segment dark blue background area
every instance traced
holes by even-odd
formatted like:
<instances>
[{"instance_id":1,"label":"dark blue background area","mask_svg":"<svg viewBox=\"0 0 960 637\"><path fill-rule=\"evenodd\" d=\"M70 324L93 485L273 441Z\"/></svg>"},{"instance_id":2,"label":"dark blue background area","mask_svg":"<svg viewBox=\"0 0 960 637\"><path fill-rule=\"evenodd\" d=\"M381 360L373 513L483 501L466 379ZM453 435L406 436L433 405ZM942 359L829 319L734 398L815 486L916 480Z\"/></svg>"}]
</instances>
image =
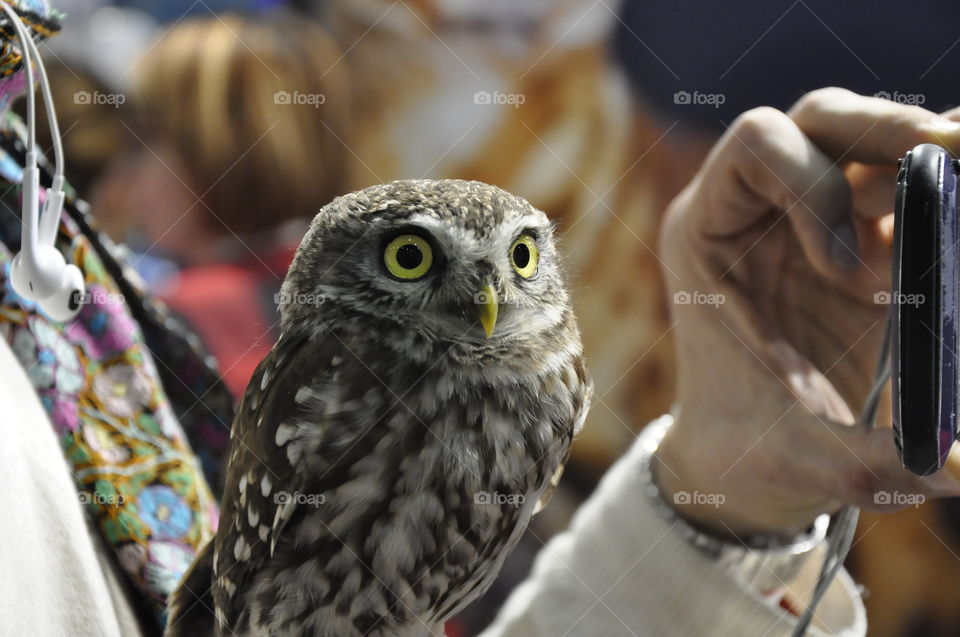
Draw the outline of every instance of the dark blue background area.
<instances>
[{"instance_id":1,"label":"dark blue background area","mask_svg":"<svg viewBox=\"0 0 960 637\"><path fill-rule=\"evenodd\" d=\"M284 0L205 0L201 3L191 0L115 0L112 4L139 9L149 14L162 23L178 20L184 16L196 15L209 16L211 11L216 12L228 10L238 10L257 11L271 8L275 6L290 4Z\"/></svg>"},{"instance_id":2,"label":"dark blue background area","mask_svg":"<svg viewBox=\"0 0 960 637\"><path fill-rule=\"evenodd\" d=\"M759 104L786 109L808 90L836 84L870 96L882 90L893 96L921 95L924 107L938 112L960 104L960 2L943 0L904 2L854 0L748 0L737 2L708 2L688 0L626 0L613 42L615 54L628 73L635 90L671 120L678 119L685 124L720 131L740 113ZM679 91L724 95L725 102L716 108L711 104L675 104L674 95Z\"/></svg>"}]
</instances>

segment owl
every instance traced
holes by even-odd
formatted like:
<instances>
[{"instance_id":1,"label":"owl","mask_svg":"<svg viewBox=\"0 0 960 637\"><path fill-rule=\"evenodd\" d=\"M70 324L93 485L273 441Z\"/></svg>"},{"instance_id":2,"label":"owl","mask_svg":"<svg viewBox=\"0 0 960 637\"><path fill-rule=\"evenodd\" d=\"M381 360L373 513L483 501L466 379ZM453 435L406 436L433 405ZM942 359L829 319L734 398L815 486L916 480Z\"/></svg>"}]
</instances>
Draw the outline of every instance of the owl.
<instances>
[{"instance_id":1,"label":"owl","mask_svg":"<svg viewBox=\"0 0 960 637\"><path fill-rule=\"evenodd\" d=\"M319 212L299 247L279 295L282 336L251 378L231 431L227 476L218 533L199 555L170 601L167 635L296 635L322 637L410 637L442 634L442 623L486 590L533 515L549 496L587 413L592 387L585 369L580 338L548 218L524 200L484 183L452 180L406 180L375 186L336 199Z\"/></svg>"}]
</instances>

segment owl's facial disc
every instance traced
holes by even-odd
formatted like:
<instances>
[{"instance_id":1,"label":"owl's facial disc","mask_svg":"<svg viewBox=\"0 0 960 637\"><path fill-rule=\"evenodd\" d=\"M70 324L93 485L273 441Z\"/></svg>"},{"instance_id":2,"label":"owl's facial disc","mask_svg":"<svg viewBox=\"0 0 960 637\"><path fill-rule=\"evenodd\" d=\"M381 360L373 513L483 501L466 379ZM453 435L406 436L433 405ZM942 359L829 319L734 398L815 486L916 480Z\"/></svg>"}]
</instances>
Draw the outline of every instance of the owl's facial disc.
<instances>
[{"instance_id":1,"label":"owl's facial disc","mask_svg":"<svg viewBox=\"0 0 960 637\"><path fill-rule=\"evenodd\" d=\"M479 347L492 340L528 338L550 327L560 320L565 301L562 281L554 264L555 254L549 224L543 215L517 215L491 228L425 213L406 218L401 228L386 226L379 245L387 247L381 258L386 267L383 285L389 289L396 317L407 325L444 341L473 343Z\"/></svg>"},{"instance_id":2,"label":"owl's facial disc","mask_svg":"<svg viewBox=\"0 0 960 637\"><path fill-rule=\"evenodd\" d=\"M281 305L283 330L316 332L321 327L343 329L400 352L468 351L479 354L478 361L527 351L569 320L571 310L560 260L548 217L528 203L491 186L473 182L441 181L404 181L373 187L334 200L316 216L284 283Z\"/></svg>"}]
</instances>

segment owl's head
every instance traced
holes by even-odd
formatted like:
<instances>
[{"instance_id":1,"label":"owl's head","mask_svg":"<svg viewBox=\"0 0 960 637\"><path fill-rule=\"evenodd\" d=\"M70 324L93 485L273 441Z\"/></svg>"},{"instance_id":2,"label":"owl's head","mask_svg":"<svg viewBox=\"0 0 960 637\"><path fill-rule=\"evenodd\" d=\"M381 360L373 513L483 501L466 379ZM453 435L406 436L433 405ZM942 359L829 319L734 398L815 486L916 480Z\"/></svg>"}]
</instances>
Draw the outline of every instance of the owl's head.
<instances>
[{"instance_id":1,"label":"owl's head","mask_svg":"<svg viewBox=\"0 0 960 637\"><path fill-rule=\"evenodd\" d=\"M317 214L294 259L281 293L281 308L284 333L320 323L329 327L350 325L375 331L387 347L394 341L411 345L433 343L465 344L492 352L495 343L519 342L542 334L570 319L570 303L547 215L520 198L484 183L454 180L408 180L371 187L336 199Z\"/></svg>"}]
</instances>

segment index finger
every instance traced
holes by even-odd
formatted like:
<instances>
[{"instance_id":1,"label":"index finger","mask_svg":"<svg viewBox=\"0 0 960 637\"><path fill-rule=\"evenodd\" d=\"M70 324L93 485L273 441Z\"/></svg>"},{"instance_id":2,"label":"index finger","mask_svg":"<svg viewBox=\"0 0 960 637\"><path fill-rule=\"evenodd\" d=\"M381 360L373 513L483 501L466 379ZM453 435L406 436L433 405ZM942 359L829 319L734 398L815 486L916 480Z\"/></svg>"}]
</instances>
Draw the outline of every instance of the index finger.
<instances>
[{"instance_id":1,"label":"index finger","mask_svg":"<svg viewBox=\"0 0 960 637\"><path fill-rule=\"evenodd\" d=\"M960 152L960 123L949 118L917 106L903 104L881 98L862 96L841 88L824 88L806 94L788 112L801 131L834 162L856 161L868 164L893 164L913 147L922 143L936 143L955 153Z\"/></svg>"}]
</instances>

